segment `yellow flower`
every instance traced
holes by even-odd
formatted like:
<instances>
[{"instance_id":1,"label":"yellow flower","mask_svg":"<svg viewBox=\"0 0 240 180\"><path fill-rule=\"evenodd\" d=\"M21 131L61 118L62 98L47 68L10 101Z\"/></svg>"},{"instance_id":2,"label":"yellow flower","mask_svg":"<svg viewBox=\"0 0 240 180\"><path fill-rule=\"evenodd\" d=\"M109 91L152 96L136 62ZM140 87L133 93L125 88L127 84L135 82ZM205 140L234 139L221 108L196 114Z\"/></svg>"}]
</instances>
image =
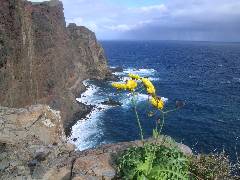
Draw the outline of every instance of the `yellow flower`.
<instances>
[{"instance_id":1,"label":"yellow flower","mask_svg":"<svg viewBox=\"0 0 240 180\"><path fill-rule=\"evenodd\" d=\"M123 90L127 89L127 85L126 84L116 83L112 83L112 85L114 88L121 89L125 89Z\"/></svg>"},{"instance_id":2,"label":"yellow flower","mask_svg":"<svg viewBox=\"0 0 240 180\"><path fill-rule=\"evenodd\" d=\"M159 97L154 97L150 99L150 103L155 107L158 109L162 110L164 106L164 104L163 100Z\"/></svg>"},{"instance_id":3,"label":"yellow flower","mask_svg":"<svg viewBox=\"0 0 240 180\"><path fill-rule=\"evenodd\" d=\"M147 90L148 94L154 95L155 93L155 88L153 87L148 87Z\"/></svg>"},{"instance_id":4,"label":"yellow flower","mask_svg":"<svg viewBox=\"0 0 240 180\"><path fill-rule=\"evenodd\" d=\"M133 79L139 80L141 77L140 76L136 74L130 74L132 73L128 74L129 77Z\"/></svg>"},{"instance_id":5,"label":"yellow flower","mask_svg":"<svg viewBox=\"0 0 240 180\"><path fill-rule=\"evenodd\" d=\"M127 89L131 91L133 91L137 86L137 82L134 80L128 80L126 84Z\"/></svg>"},{"instance_id":6,"label":"yellow flower","mask_svg":"<svg viewBox=\"0 0 240 180\"><path fill-rule=\"evenodd\" d=\"M156 91L154 86L151 81L147 78L141 78L141 79L143 83L146 88L147 92L152 95L156 95L155 94Z\"/></svg>"},{"instance_id":7,"label":"yellow flower","mask_svg":"<svg viewBox=\"0 0 240 180\"><path fill-rule=\"evenodd\" d=\"M127 83L121 84L123 83L112 83L112 86L120 90L126 90L126 89L130 91L133 91L137 86L137 82L134 80L127 80Z\"/></svg>"}]
</instances>

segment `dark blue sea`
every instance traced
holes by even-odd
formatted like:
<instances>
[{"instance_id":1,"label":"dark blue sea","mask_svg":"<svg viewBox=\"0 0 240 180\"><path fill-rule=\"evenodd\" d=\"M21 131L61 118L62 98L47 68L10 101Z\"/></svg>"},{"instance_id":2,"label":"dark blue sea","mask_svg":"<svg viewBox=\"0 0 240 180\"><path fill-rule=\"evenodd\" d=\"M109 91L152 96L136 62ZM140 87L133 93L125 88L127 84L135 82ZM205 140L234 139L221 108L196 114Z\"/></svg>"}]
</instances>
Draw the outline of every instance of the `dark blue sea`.
<instances>
[{"instance_id":1,"label":"dark blue sea","mask_svg":"<svg viewBox=\"0 0 240 180\"><path fill-rule=\"evenodd\" d=\"M240 117L240 43L192 42L167 41L103 41L102 44L111 67L123 67L123 72L116 73L123 81L129 72L137 73L150 78L157 89L157 95L167 98L166 109L173 109L176 100L182 100L186 103L185 107L175 112L168 114L166 120L162 133L170 136L179 142L182 142L192 148L194 152L208 153L211 152L220 152L224 150L233 157L237 152L240 153ZM80 150L97 146L101 144L134 140L139 139L139 132L128 92L118 92L111 87L111 82L102 82L86 81L85 84L89 89L78 100L87 104L97 105L93 112L85 119L79 121L73 128L71 138L77 138L78 139L74 142ZM138 99L138 105L137 107L144 130L144 135L146 138L152 136L152 130L158 117L157 115L151 118L148 117L148 112L152 111L152 107L148 105L146 92L141 92ZM124 104L119 107L110 107L100 103L109 98L120 101Z\"/></svg>"}]
</instances>

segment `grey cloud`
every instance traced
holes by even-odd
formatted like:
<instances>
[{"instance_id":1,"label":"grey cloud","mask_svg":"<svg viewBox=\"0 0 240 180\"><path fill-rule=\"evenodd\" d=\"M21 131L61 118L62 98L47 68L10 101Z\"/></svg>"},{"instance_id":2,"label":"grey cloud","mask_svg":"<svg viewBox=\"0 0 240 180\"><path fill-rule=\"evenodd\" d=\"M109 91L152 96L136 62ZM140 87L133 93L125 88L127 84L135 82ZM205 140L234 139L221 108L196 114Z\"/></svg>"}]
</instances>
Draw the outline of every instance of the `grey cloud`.
<instances>
[{"instance_id":1,"label":"grey cloud","mask_svg":"<svg viewBox=\"0 0 240 180\"><path fill-rule=\"evenodd\" d=\"M100 39L147 39L192 40L217 41L240 41L240 0L192 0L178 1L180 0L163 1L163 3L154 5L136 8L129 8L121 6L117 6L117 4L110 4L109 1L103 0L63 0L65 11L65 15L68 22L75 22L81 25L84 25L95 31Z\"/></svg>"}]
</instances>

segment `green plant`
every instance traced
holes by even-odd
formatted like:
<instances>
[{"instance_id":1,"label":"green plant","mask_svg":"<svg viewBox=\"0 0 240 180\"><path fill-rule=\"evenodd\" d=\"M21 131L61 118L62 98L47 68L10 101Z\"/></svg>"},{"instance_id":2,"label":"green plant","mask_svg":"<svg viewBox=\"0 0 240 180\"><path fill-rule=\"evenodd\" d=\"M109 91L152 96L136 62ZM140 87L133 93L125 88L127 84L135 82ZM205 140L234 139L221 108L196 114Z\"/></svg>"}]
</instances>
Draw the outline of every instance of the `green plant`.
<instances>
[{"instance_id":1,"label":"green plant","mask_svg":"<svg viewBox=\"0 0 240 180\"><path fill-rule=\"evenodd\" d=\"M144 179L159 180L180 179L182 180L189 179L189 158L181 152L178 148L174 147L167 147L163 145L151 144L146 144L141 147L133 147L127 150L118 158L117 162L119 175L120 175L121 179L146 180Z\"/></svg>"},{"instance_id":2,"label":"green plant","mask_svg":"<svg viewBox=\"0 0 240 180\"><path fill-rule=\"evenodd\" d=\"M148 78L143 78L138 75L128 74L130 79L125 82L127 83L114 83L111 85L119 90L127 90L131 92L132 97L131 101L133 105L139 131L140 136L143 146L141 147L135 147L131 148L123 153L117 160L118 170L119 174L122 179L130 179L143 180L148 179L157 180L180 179L184 180L189 178L189 160L175 145L167 147L162 144L157 144L157 139L159 139L161 134L162 129L164 125L165 119L166 114L173 111L177 110L180 106L177 105L175 109L167 111L163 110L164 106L164 102L162 98L156 95L156 91L154 86ZM144 90L148 93L149 97L149 101L151 105L157 109L161 114L161 120L159 117L156 123L156 126L153 130L153 137L155 140L155 144L145 144L144 139L143 130L140 121L137 109L136 96L138 95L137 90L139 81L141 84L140 91ZM152 117L156 112L151 114Z\"/></svg>"}]
</instances>

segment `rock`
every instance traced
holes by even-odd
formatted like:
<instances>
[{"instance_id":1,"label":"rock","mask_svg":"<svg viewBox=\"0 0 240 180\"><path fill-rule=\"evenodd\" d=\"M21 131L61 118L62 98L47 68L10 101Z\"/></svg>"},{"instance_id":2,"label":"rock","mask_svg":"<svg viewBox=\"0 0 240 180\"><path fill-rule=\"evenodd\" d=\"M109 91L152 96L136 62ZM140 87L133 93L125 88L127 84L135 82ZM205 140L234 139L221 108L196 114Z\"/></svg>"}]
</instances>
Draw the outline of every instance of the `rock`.
<instances>
[{"instance_id":1,"label":"rock","mask_svg":"<svg viewBox=\"0 0 240 180\"><path fill-rule=\"evenodd\" d=\"M64 126L67 127L69 122L73 120L75 114L84 111L83 105L79 105L74 98L81 93L85 88L81 81L88 79L103 79L109 75L110 71L107 66L107 61L105 57L103 49L97 40L95 34L83 26L77 26L71 23L67 28L63 11L63 4L57 0L51 0L47 2L34 3L22 0L0 0L0 10L1 14L0 19L0 50L0 105L10 107L20 108L34 104L46 104L55 109L60 110ZM45 124L51 126L51 122L46 119Z\"/></svg>"},{"instance_id":2,"label":"rock","mask_svg":"<svg viewBox=\"0 0 240 180\"><path fill-rule=\"evenodd\" d=\"M71 152L75 150L76 148L76 146L74 144L68 143L67 142L66 147L68 152Z\"/></svg>"},{"instance_id":3,"label":"rock","mask_svg":"<svg viewBox=\"0 0 240 180\"><path fill-rule=\"evenodd\" d=\"M1 117L4 123L4 126L0 127L0 142L2 143L14 145L18 144L18 143L28 139L32 141L39 141L46 145L64 141L66 139L61 121L61 117L57 111L52 110L49 106L41 105L34 105L36 106L31 106L27 108L15 109L5 108L0 106Z\"/></svg>"},{"instance_id":4,"label":"rock","mask_svg":"<svg viewBox=\"0 0 240 180\"><path fill-rule=\"evenodd\" d=\"M114 67L110 68L111 71L114 72L123 72L123 67Z\"/></svg>"},{"instance_id":5,"label":"rock","mask_svg":"<svg viewBox=\"0 0 240 180\"><path fill-rule=\"evenodd\" d=\"M184 154L188 155L192 155L193 153L190 147L187 146L181 143L177 143L178 146L181 151L185 153Z\"/></svg>"},{"instance_id":6,"label":"rock","mask_svg":"<svg viewBox=\"0 0 240 180\"><path fill-rule=\"evenodd\" d=\"M107 100L101 103L101 104L111 106L120 106L123 104L121 102L113 100L114 99L111 99Z\"/></svg>"},{"instance_id":7,"label":"rock","mask_svg":"<svg viewBox=\"0 0 240 180\"><path fill-rule=\"evenodd\" d=\"M36 105L26 108L22 108L20 109L0 107L0 114L2 121L2 126L0 126L0 146L1 150L0 157L0 179L15 179L17 177L21 179L41 179L45 174L53 169L59 173L58 175L63 177L62 168L71 169L72 157L69 157L70 153L74 151L75 146L66 142L66 139L61 121L61 118L58 112L53 110L45 105ZM57 144L55 146L51 145L55 143ZM65 173L64 177L68 177Z\"/></svg>"},{"instance_id":8,"label":"rock","mask_svg":"<svg viewBox=\"0 0 240 180\"><path fill-rule=\"evenodd\" d=\"M9 167L10 164L7 159L4 159L0 161L0 172L3 171L8 167Z\"/></svg>"},{"instance_id":9,"label":"rock","mask_svg":"<svg viewBox=\"0 0 240 180\"><path fill-rule=\"evenodd\" d=\"M30 168L34 167L34 169L38 162L36 159L33 160L31 160L28 164L28 165Z\"/></svg>"},{"instance_id":10,"label":"rock","mask_svg":"<svg viewBox=\"0 0 240 180\"><path fill-rule=\"evenodd\" d=\"M112 166L111 160L112 161L111 155L108 153L103 153L105 154L95 155L88 155L83 157L79 157L75 162L73 168L73 174L79 176L93 176L112 179L116 175L116 171Z\"/></svg>"},{"instance_id":11,"label":"rock","mask_svg":"<svg viewBox=\"0 0 240 180\"><path fill-rule=\"evenodd\" d=\"M67 180L71 179L71 169L66 168L68 167L62 167L64 168L56 169L52 169L44 175L42 179L53 180Z\"/></svg>"},{"instance_id":12,"label":"rock","mask_svg":"<svg viewBox=\"0 0 240 180\"><path fill-rule=\"evenodd\" d=\"M48 153L44 152L38 152L34 158L35 159L38 161L41 161L39 162L46 160L46 158L49 152Z\"/></svg>"},{"instance_id":13,"label":"rock","mask_svg":"<svg viewBox=\"0 0 240 180\"><path fill-rule=\"evenodd\" d=\"M84 175L82 176L77 176L72 178L72 180L101 180L104 178L100 177L92 176L85 175L87 176Z\"/></svg>"},{"instance_id":14,"label":"rock","mask_svg":"<svg viewBox=\"0 0 240 180\"><path fill-rule=\"evenodd\" d=\"M0 129L0 179L48 179L52 180L59 179L103 179L108 180L115 178L116 174L115 163L115 157L122 152L132 146L142 146L143 144L140 140L136 141L102 145L101 147L95 149L91 149L79 152L80 151L75 151L75 146L67 142L61 122L61 118L58 112L53 110L49 106L43 105L37 105L26 108L19 109L2 107L0 105L0 115L2 122ZM172 146L173 144L170 138L163 136L157 140L153 139L146 139L145 142L151 143L153 142L162 144L166 146ZM191 154L191 149L183 144L175 144L186 154Z\"/></svg>"}]
</instances>

